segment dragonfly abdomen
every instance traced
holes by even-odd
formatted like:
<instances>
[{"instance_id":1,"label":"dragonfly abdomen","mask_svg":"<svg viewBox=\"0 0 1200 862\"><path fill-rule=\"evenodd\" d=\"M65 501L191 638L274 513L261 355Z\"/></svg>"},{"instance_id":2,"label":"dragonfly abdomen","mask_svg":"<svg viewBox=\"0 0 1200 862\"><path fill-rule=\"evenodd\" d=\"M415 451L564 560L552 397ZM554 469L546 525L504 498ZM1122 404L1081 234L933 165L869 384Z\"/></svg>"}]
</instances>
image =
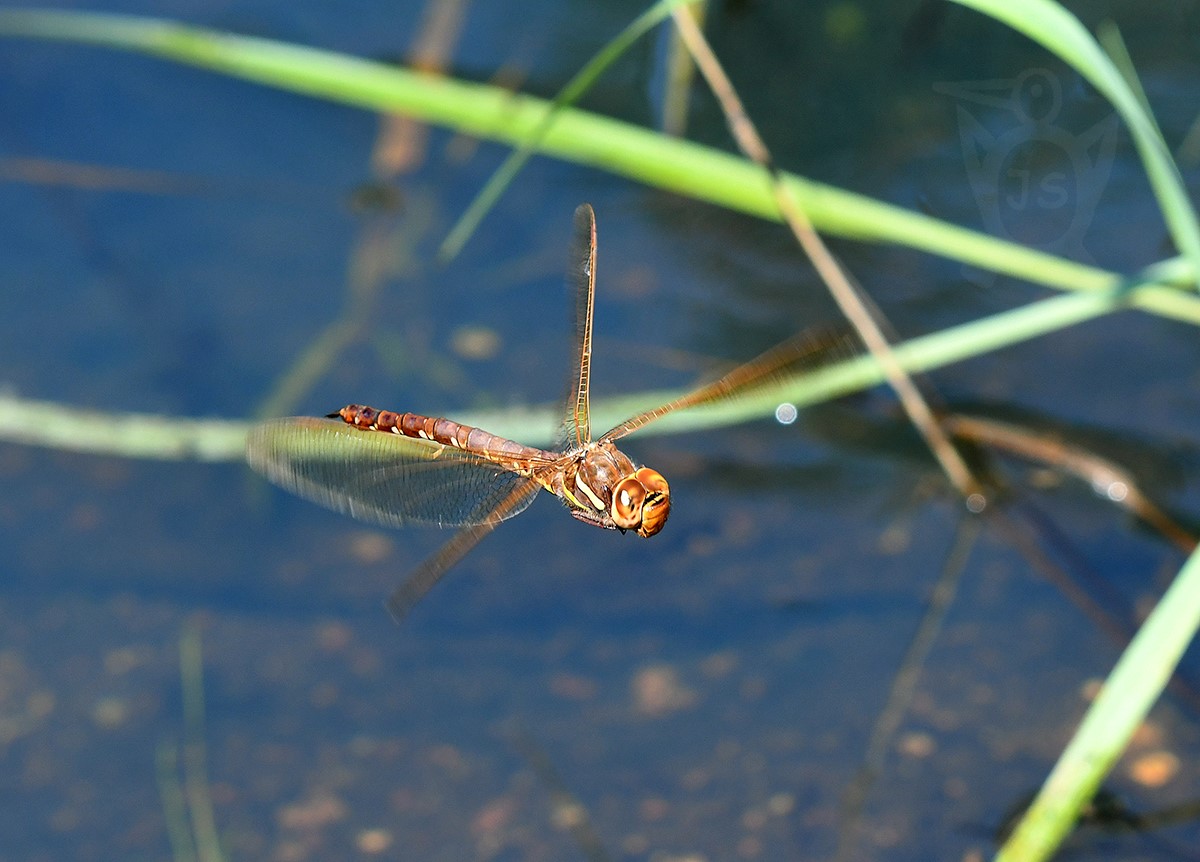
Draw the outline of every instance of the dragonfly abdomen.
<instances>
[{"instance_id":1,"label":"dragonfly abdomen","mask_svg":"<svg viewBox=\"0 0 1200 862\"><path fill-rule=\"evenodd\" d=\"M512 469L511 463L531 459L544 460L548 453L499 436L478 428L458 423L448 419L412 413L400 413L359 405L347 405L330 418L340 418L348 424L364 429L401 434L409 437L428 440L474 453L502 463Z\"/></svg>"}]
</instances>

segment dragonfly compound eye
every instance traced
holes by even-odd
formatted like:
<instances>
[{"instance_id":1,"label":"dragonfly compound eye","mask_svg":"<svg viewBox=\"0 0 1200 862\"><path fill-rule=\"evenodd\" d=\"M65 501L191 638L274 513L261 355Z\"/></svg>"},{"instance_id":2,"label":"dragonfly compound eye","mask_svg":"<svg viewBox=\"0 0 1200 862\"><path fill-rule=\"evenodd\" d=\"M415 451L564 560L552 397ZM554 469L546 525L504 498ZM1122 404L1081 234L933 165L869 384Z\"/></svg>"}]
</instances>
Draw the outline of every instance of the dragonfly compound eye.
<instances>
[{"instance_id":1,"label":"dragonfly compound eye","mask_svg":"<svg viewBox=\"0 0 1200 862\"><path fill-rule=\"evenodd\" d=\"M637 531L642 537L649 537L658 533L666 523L670 510L670 492L668 484L663 476L653 469L642 467L636 472L635 476L645 490L646 495L642 506L641 524Z\"/></svg>"},{"instance_id":2,"label":"dragonfly compound eye","mask_svg":"<svg viewBox=\"0 0 1200 862\"><path fill-rule=\"evenodd\" d=\"M635 474L621 479L613 489L611 508L611 516L615 524L622 529L640 529L642 520L642 511L646 496L646 490Z\"/></svg>"},{"instance_id":3,"label":"dragonfly compound eye","mask_svg":"<svg viewBox=\"0 0 1200 862\"><path fill-rule=\"evenodd\" d=\"M659 473L647 468L642 468L623 479L613 488L611 515L615 524L622 529L634 529L640 536L649 537L660 531L669 513L669 489L665 480Z\"/></svg>"}]
</instances>

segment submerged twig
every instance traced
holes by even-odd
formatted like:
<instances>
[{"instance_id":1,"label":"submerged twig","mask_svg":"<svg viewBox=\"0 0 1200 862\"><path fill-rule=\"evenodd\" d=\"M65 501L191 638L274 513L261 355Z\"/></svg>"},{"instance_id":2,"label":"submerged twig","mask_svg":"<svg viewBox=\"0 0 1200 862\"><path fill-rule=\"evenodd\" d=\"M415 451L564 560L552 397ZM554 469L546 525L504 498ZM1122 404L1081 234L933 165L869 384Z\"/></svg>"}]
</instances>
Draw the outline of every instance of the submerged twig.
<instances>
[{"instance_id":1,"label":"submerged twig","mask_svg":"<svg viewBox=\"0 0 1200 862\"><path fill-rule=\"evenodd\" d=\"M691 90L695 72L695 64L677 29L669 29L666 35L665 56L662 112L660 127L666 134L681 138L686 132ZM694 4L693 13L697 21L703 26L708 4L706 0Z\"/></svg>"},{"instance_id":2,"label":"submerged twig","mask_svg":"<svg viewBox=\"0 0 1200 862\"><path fill-rule=\"evenodd\" d=\"M1132 474L1121 466L1078 445L1062 440L1055 436L1005 422L960 414L944 416L943 423L951 434L1057 468L1077 476L1090 485L1096 493L1126 509L1160 533L1182 551L1189 553L1197 547L1197 538L1175 521L1142 492Z\"/></svg>"},{"instance_id":3,"label":"submerged twig","mask_svg":"<svg viewBox=\"0 0 1200 862\"><path fill-rule=\"evenodd\" d=\"M371 159L373 172L378 180L384 181L411 170L423 161L429 125L415 118L396 111L383 114ZM440 75L446 67L446 60L461 32L467 0L433 0L428 2L408 62L410 69L431 75Z\"/></svg>"},{"instance_id":4,"label":"submerged twig","mask_svg":"<svg viewBox=\"0 0 1200 862\"><path fill-rule=\"evenodd\" d=\"M39 186L60 186L91 191L115 191L154 195L191 195L208 189L211 183L203 179L164 171L155 171L43 158L6 157L0 160L0 181L33 183Z\"/></svg>"},{"instance_id":5,"label":"submerged twig","mask_svg":"<svg viewBox=\"0 0 1200 862\"><path fill-rule=\"evenodd\" d=\"M882 769L889 748L912 701L921 672L955 597L970 554L979 536L981 525L978 519L968 519L960 523L955 543L945 561L940 577L935 585L925 614L894 677L887 702L877 718L861 765L842 797L837 853L835 859L840 861L853 858L855 839L867 795Z\"/></svg>"},{"instance_id":6,"label":"submerged twig","mask_svg":"<svg viewBox=\"0 0 1200 862\"><path fill-rule=\"evenodd\" d=\"M586 808L569 789L546 752L529 734L517 728L511 734L512 742L550 794L553 821L568 830L587 862L610 862L610 857L592 823Z\"/></svg>"}]
</instances>

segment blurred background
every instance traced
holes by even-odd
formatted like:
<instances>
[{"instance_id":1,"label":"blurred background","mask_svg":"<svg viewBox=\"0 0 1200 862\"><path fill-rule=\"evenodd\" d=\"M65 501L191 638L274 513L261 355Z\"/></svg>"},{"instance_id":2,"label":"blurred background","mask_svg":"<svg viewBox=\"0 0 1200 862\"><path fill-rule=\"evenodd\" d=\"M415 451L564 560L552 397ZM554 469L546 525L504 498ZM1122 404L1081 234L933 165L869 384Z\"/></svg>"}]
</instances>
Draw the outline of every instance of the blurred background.
<instances>
[{"instance_id":1,"label":"blurred background","mask_svg":"<svg viewBox=\"0 0 1200 862\"><path fill-rule=\"evenodd\" d=\"M1042 548L1069 580L1053 581L1013 537L975 526L883 389L804 412L793 425L763 420L718 431L628 440L627 452L668 476L675 501L669 526L651 542L583 527L546 497L487 539L397 628L381 606L402 575L446 537L435 530L377 531L269 488L240 465L135 461L0 443L0 861L180 857L171 840L207 795L227 859L828 859L974 859L989 855L1005 819L1038 786L1133 627L1181 564L1180 551L1078 482L1008 461L997 465L1041 528ZM351 402L440 415L558 401L569 369L570 304L563 276L574 206L591 201L600 229L593 397L689 385L838 313L785 229L562 161L534 158L456 260L438 264L437 244L507 151L442 129L397 129L379 116L140 56L74 45L0 40L0 385L22 396L107 411L237 419L268 413L322 415ZM1041 48L990 20L950 4L732 1L708 5L706 32L783 169L1122 273L1173 253L1142 169L1109 105ZM1197 338L1187 326L1129 311L934 373L945 399L1062 432L1133 469L1149 494L1186 522L1197 510ZM645 6L637 2L109 2L62 7L143 14L398 63L428 62L452 76L548 97ZM1156 708L1108 788L1121 815L1072 839L1073 853L1089 859L1197 859L1197 657L1193 649L1175 690ZM901 248L830 242L904 338L1040 299L1047 291ZM1071 2L1085 25L1118 23L1167 141L1184 142L1196 117L1198 3ZM583 108L652 128L662 119L667 40L659 33L639 42L582 100ZM353 296L370 295L370 325L311 385L282 391L296 363ZM957 588L889 733L878 723L943 571ZM699 84L688 107L687 137L732 151L719 108ZM180 666L180 637L204 654L203 704ZM1162 809L1185 811L1172 826L1144 829ZM1200 182L1196 159L1179 151L1186 183ZM72 423L70 409L29 423Z\"/></svg>"}]
</instances>

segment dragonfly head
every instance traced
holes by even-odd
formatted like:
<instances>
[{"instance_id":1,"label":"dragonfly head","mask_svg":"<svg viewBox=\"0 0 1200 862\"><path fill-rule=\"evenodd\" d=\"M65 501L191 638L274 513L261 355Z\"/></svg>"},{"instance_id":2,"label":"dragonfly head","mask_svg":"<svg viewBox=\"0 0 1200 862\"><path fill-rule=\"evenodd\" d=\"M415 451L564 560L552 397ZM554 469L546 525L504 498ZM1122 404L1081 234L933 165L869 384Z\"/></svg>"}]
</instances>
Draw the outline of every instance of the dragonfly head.
<instances>
[{"instance_id":1,"label":"dragonfly head","mask_svg":"<svg viewBox=\"0 0 1200 862\"><path fill-rule=\"evenodd\" d=\"M620 529L634 529L640 536L649 537L658 533L666 522L670 509L670 491L666 480L657 471L644 466L619 481L613 489L610 517Z\"/></svg>"}]
</instances>

